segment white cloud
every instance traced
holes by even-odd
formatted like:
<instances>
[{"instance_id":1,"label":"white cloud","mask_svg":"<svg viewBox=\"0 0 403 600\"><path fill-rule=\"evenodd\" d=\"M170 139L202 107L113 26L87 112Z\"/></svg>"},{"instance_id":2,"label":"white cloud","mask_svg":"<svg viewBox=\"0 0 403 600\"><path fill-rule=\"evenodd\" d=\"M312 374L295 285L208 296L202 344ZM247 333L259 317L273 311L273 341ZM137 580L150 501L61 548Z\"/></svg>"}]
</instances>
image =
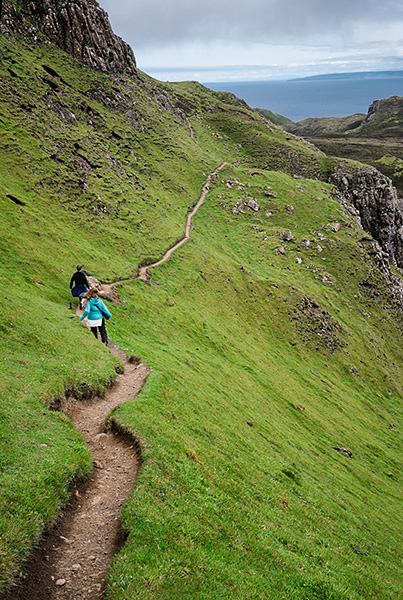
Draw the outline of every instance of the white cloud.
<instances>
[{"instance_id":1,"label":"white cloud","mask_svg":"<svg viewBox=\"0 0 403 600\"><path fill-rule=\"evenodd\" d=\"M100 0L100 4L109 14L114 30L132 46L140 68L153 74L167 68L171 69L172 75L167 74L166 79L175 80L183 68L196 79L208 68L221 78L225 66L229 77L261 77L265 71L266 78L284 78L298 75L298 69L308 74L330 69L358 70L392 68L398 58L402 56L403 3L397 0L339 0L335 3L322 0L192 0ZM239 65L247 65L238 69L237 76L233 68Z\"/></svg>"}]
</instances>

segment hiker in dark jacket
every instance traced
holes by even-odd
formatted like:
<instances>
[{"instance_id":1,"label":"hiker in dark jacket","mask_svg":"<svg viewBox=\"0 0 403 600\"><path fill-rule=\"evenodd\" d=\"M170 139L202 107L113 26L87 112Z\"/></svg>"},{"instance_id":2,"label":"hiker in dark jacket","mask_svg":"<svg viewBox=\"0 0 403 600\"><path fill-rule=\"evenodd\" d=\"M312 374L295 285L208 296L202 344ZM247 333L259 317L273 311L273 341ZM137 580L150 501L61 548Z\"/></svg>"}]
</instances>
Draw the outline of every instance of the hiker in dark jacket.
<instances>
[{"instance_id":1,"label":"hiker in dark jacket","mask_svg":"<svg viewBox=\"0 0 403 600\"><path fill-rule=\"evenodd\" d=\"M79 309L83 308L84 297L90 286L89 285L87 278L85 274L82 270L82 265L77 265L77 271L73 275L70 282L70 289L73 297L79 297Z\"/></svg>"},{"instance_id":2,"label":"hiker in dark jacket","mask_svg":"<svg viewBox=\"0 0 403 600\"><path fill-rule=\"evenodd\" d=\"M105 316L108 320L112 315L102 300L98 296L96 288L92 288L86 293L87 303L84 312L80 319L81 322L87 316L87 325L91 330L96 338L98 339L98 334L97 327L101 335L101 339L104 344L108 346L108 339L105 324Z\"/></svg>"}]
</instances>

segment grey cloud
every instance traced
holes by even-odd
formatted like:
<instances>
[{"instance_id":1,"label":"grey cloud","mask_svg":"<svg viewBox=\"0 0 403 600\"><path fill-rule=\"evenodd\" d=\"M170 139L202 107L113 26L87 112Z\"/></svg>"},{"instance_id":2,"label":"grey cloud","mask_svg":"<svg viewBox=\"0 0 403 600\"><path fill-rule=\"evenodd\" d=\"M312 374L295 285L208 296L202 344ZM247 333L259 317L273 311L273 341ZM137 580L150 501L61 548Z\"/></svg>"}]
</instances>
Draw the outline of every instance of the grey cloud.
<instances>
[{"instance_id":1,"label":"grey cloud","mask_svg":"<svg viewBox=\"0 0 403 600\"><path fill-rule=\"evenodd\" d=\"M403 7L401 2L396 0L337 0L260 0L100 0L101 6L108 12L115 31L133 46L134 51L139 47L172 44L184 41L238 40L271 43L301 43L313 39L318 42L323 39L342 39L347 43L355 23L365 23L369 30L367 35L370 39L371 27L378 28L384 23L403 19Z\"/></svg>"}]
</instances>

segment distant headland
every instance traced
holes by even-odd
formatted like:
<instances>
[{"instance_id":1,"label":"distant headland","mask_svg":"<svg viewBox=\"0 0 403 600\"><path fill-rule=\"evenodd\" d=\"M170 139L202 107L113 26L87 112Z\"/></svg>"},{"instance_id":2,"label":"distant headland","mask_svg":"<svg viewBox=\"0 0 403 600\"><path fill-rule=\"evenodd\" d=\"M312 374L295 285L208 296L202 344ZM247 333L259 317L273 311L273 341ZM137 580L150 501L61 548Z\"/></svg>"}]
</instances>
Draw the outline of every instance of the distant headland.
<instances>
[{"instance_id":1,"label":"distant headland","mask_svg":"<svg viewBox=\"0 0 403 600\"><path fill-rule=\"evenodd\" d=\"M317 75L305 77L293 78L288 81L302 81L314 80L318 81L333 80L353 80L380 79L403 78L403 70L398 71L376 71L356 72L334 73Z\"/></svg>"}]
</instances>

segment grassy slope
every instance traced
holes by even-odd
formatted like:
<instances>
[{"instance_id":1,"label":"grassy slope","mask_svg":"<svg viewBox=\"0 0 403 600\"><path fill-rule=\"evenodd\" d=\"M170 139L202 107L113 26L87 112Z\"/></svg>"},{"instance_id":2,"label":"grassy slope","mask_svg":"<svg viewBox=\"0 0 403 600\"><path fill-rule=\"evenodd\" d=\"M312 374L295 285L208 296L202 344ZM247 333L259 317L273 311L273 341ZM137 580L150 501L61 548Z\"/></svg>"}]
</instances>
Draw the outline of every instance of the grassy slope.
<instances>
[{"instance_id":1,"label":"grassy slope","mask_svg":"<svg viewBox=\"0 0 403 600\"><path fill-rule=\"evenodd\" d=\"M328 288L307 265L297 266L292 249L288 257L274 255L278 225L249 215L222 220L222 207L214 192L201 220L194 248L189 247L156 274L161 287L153 289L137 286L124 291L137 308L139 332L130 342L163 373L153 377L143 398L117 412L115 419L145 437L145 466L124 518L127 528L134 526L128 544L116 562L110 579L114 598L140 598L146 589L150 598L170 598L175 592L184 597L353 598L390 597L399 596L398 551L394 541L401 524L397 506L399 485L387 472L397 473L396 434L388 424L395 419L401 389L387 390L399 380L399 347L388 348L387 333L378 325L381 319L389 332L392 323L360 289L356 280L368 278L370 258L356 243L362 232L345 230L323 253L300 254L321 271L326 257L326 270L337 283ZM305 203L319 192L316 183L296 202L296 217L278 216L282 227L298 224L298 237L306 234L305 220L315 228L340 215L332 202ZM337 318L345 332L339 336L347 346L331 355L325 341L314 334L315 318L300 309L304 297L310 297ZM331 448L338 443L350 447L355 459L340 455ZM264 244L249 225L263 226L270 239ZM292 180L272 175L268 181L281 190L280 178L292 186ZM155 316L144 329L143 322L149 313L150 303ZM381 582L387 565L388 580Z\"/></svg>"},{"instance_id":2,"label":"grassy slope","mask_svg":"<svg viewBox=\"0 0 403 600\"><path fill-rule=\"evenodd\" d=\"M256 111L267 119L274 123L275 124L282 126L290 125L290 126L294 125L294 122L288 118L283 116L278 113L273 112L267 109L255 108Z\"/></svg>"},{"instance_id":3,"label":"grassy slope","mask_svg":"<svg viewBox=\"0 0 403 600\"><path fill-rule=\"evenodd\" d=\"M49 45L37 51L2 40L2 57L19 77L1 71L1 163L2 331L8 353L2 358L1 483L1 586L5 585L45 526L52 522L72 478L86 474L90 467L87 451L65 418L45 407L67 390L79 395L102 390L114 376L115 361L68 312L68 280L78 260L104 281L134 273L139 262L158 256L183 233L185 212L196 200L207 173L224 160L238 164L223 171L194 221L193 238L169 262L154 271L159 285L148 287L138 280L119 288L126 304L112 307L114 317L108 328L115 342L142 356L155 370L139 398L116 411L112 418L122 427L132 429L142 442L145 463L123 519L130 538L111 568L108 598L307 598L397 598L401 592L398 549L401 521L399 510L399 401L402 391L400 318L374 264L362 234L332 199L330 187L311 179L295 180L283 171L316 177L328 167L320 156L262 121L225 94L215 94L196 84L172 84L169 88L191 119L200 146L190 139L188 128L153 101L152 89L162 86L144 76L142 85L113 81L80 65ZM101 88L104 105L123 92L127 98L126 111L112 110L87 95ZM232 208L245 192L259 202L260 210L233 215ZM57 116L55 102L69 109L76 117ZM62 75L63 82L46 74L41 65L46 64ZM350 448L353 459L333 450L335 444ZM343 225L338 233L330 232L327 224L337 220ZM280 235L290 229L296 242L284 243ZM263 195L267 185L277 194L275 199ZM313 242L308 250L300 243L305 237ZM286 255L275 253L279 246L286 246ZM25 203L17 206L6 193Z\"/></svg>"},{"instance_id":4,"label":"grassy slope","mask_svg":"<svg viewBox=\"0 0 403 600\"><path fill-rule=\"evenodd\" d=\"M2 393L1 450L2 504L1 583L6 582L21 558L55 516L72 478L88 471L90 467L88 453L63 415L43 409L69 391L79 396L98 391L102 393L114 374L115 359L96 345L67 309L69 304L68 283L76 263L81 262L96 276L113 280L115 271L122 277L136 273L137 265L151 256L159 256L170 242L182 234L184 213L205 179L201 168L209 168L208 160L201 162L189 139L188 128L173 120L168 112L165 121L158 106L141 101L143 122L152 118L152 126L145 136L129 126L124 116L82 95L88 90L102 90L104 98L113 98L120 89L109 80L85 68L51 46L34 53L22 44L16 47L2 38L3 57L1 119L2 160L0 165L1 205L2 294L0 300L3 315L1 327L6 349L2 359ZM57 103L74 113L76 119L60 116L48 107ZM46 74L43 63L63 73L63 82ZM78 152L95 166L90 172L81 169ZM163 147L158 143L159 128L165 133ZM11 64L18 77L11 77L6 68ZM89 189L83 194L86 173L89 179ZM186 173L179 174L185 167L181 153L187 157ZM53 94L48 81L60 88ZM179 171L176 181L171 180L171 172ZM143 87L136 85L136 93L141 96ZM121 167L112 161L118 154Z\"/></svg>"}]
</instances>

